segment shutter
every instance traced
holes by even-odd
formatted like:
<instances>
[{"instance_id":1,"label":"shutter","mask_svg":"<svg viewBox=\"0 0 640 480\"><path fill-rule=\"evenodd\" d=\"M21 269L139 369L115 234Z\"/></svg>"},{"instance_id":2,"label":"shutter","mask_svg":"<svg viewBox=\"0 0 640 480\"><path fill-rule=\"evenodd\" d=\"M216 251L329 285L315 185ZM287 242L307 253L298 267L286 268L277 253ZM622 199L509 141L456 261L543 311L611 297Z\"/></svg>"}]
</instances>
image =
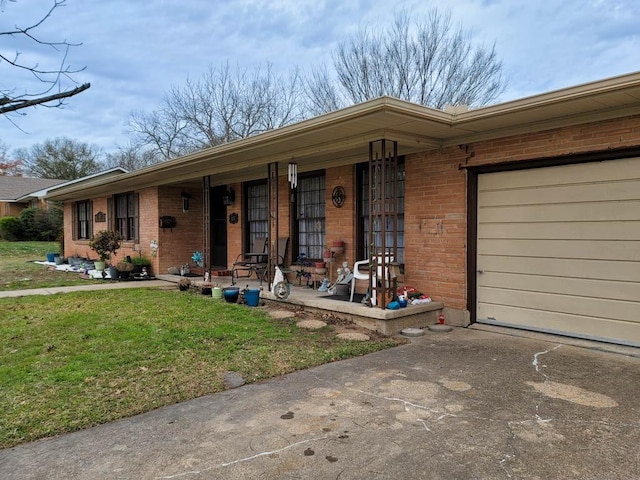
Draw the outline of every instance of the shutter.
<instances>
[{"instance_id":1,"label":"shutter","mask_svg":"<svg viewBox=\"0 0 640 480\"><path fill-rule=\"evenodd\" d=\"M135 234L134 243L140 243L140 232L139 209L139 201L140 197L139 193L134 193L133 198L134 202L134 216Z\"/></svg>"},{"instance_id":2,"label":"shutter","mask_svg":"<svg viewBox=\"0 0 640 480\"><path fill-rule=\"evenodd\" d=\"M114 197L112 196L107 198L107 230L111 230L115 231L116 229L114 202Z\"/></svg>"},{"instance_id":3,"label":"shutter","mask_svg":"<svg viewBox=\"0 0 640 480\"><path fill-rule=\"evenodd\" d=\"M72 240L78 240L78 226L77 222L78 216L78 205L75 201L72 206L71 210L72 236Z\"/></svg>"},{"instance_id":4,"label":"shutter","mask_svg":"<svg viewBox=\"0 0 640 480\"><path fill-rule=\"evenodd\" d=\"M93 211L93 201L91 200L86 203L88 203L87 207L88 211L87 213L88 217L88 230L87 234L90 239L93 235L94 229L93 220L94 222Z\"/></svg>"}]
</instances>

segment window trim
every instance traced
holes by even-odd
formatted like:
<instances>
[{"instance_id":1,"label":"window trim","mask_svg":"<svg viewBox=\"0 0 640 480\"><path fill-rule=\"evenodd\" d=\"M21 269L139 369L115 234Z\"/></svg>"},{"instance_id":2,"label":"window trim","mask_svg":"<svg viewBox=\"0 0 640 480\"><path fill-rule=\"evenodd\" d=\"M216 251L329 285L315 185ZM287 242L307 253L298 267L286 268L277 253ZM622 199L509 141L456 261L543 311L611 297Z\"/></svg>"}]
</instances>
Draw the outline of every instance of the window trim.
<instances>
[{"instance_id":1,"label":"window trim","mask_svg":"<svg viewBox=\"0 0 640 480\"><path fill-rule=\"evenodd\" d=\"M114 194L109 200L108 208L109 212L109 222L111 230L119 232L122 236L125 242L130 242L139 243L140 235L139 208L140 201L138 193L130 191L118 194ZM126 196L127 200L126 205L127 214L126 217L118 217L118 200ZM124 233L119 227L119 218L126 218L126 222L125 226L126 230Z\"/></svg>"},{"instance_id":2,"label":"window trim","mask_svg":"<svg viewBox=\"0 0 640 480\"><path fill-rule=\"evenodd\" d=\"M323 252L326 247L326 214L327 210L326 193L326 171L322 169L298 175L298 187L295 192L295 195L291 195L294 202L291 207L292 221L292 226L291 230L292 234L292 241L290 242L292 254L292 258L297 259L300 255L300 235L298 215L298 202L300 191L301 180L317 177L324 177L324 184L322 198L321 202L324 208L323 217L324 221L323 230L321 234L324 240L324 244L320 253L319 257L304 258L307 261L319 261L323 260Z\"/></svg>"},{"instance_id":3,"label":"window trim","mask_svg":"<svg viewBox=\"0 0 640 480\"><path fill-rule=\"evenodd\" d=\"M256 236L268 237L269 207L268 183L266 179L249 182L245 182L243 185L243 196L244 202L243 209L244 213L243 218L243 228L244 232L243 237L243 251L248 253L251 249ZM252 221L257 222L264 222L264 231L252 236L250 224L249 205L249 193L250 189L255 187L264 187L265 191L265 217L258 219Z\"/></svg>"},{"instance_id":4,"label":"window trim","mask_svg":"<svg viewBox=\"0 0 640 480\"><path fill-rule=\"evenodd\" d=\"M93 201L88 199L75 202L73 206L72 231L72 240L90 240L93 234ZM86 236L81 235L82 222L80 218L81 209L81 205L85 205L86 221Z\"/></svg>"}]
</instances>

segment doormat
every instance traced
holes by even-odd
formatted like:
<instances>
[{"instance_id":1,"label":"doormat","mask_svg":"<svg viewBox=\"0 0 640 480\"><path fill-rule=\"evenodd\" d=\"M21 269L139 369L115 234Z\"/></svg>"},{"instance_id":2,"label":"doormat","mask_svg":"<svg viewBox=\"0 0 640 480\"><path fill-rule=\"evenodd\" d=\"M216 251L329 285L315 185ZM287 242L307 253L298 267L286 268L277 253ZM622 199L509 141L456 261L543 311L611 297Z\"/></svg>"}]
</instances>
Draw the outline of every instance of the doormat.
<instances>
[{"instance_id":1,"label":"doormat","mask_svg":"<svg viewBox=\"0 0 640 480\"><path fill-rule=\"evenodd\" d=\"M324 299L350 302L350 294L346 295L331 295L320 297ZM353 301L352 303L356 304L361 302L365 295L363 294L354 293Z\"/></svg>"}]
</instances>

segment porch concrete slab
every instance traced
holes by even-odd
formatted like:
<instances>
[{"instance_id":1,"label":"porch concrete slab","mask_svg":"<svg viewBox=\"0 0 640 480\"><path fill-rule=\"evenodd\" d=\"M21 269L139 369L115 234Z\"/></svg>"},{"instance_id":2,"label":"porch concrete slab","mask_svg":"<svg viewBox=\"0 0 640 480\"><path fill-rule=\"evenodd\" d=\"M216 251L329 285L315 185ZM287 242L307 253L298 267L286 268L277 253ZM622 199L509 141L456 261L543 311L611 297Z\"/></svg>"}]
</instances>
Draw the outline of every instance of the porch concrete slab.
<instances>
[{"instance_id":1,"label":"porch concrete slab","mask_svg":"<svg viewBox=\"0 0 640 480\"><path fill-rule=\"evenodd\" d=\"M261 298L273 302L296 307L300 307L307 311L322 314L330 314L338 318L350 321L367 329L377 331L385 335L391 335L398 334L403 328L425 328L438 322L438 316L445 306L440 302L434 302L412 305L396 310L392 310L366 306L358 302L350 302L331 299L329 293L319 292L315 289L290 284L290 296L284 300L279 299L269 291L267 283L250 278L243 278L235 283L237 287L243 288L262 289ZM231 286L231 277L217 277L212 281L222 287ZM453 314L448 314L448 322L460 326L468 326L468 319L462 319L457 323ZM180 277L176 275L157 275L157 278L172 282L178 282ZM204 278L189 278L197 285L201 284Z\"/></svg>"},{"instance_id":2,"label":"porch concrete slab","mask_svg":"<svg viewBox=\"0 0 640 480\"><path fill-rule=\"evenodd\" d=\"M456 328L446 335L428 332L406 345L360 357L329 364L160 409L125 420L0 451L0 478L7 480L28 479L244 479L250 478L365 479L510 479L619 479L640 478L640 358L569 345L560 338L525 338L477 330Z\"/></svg>"}]
</instances>

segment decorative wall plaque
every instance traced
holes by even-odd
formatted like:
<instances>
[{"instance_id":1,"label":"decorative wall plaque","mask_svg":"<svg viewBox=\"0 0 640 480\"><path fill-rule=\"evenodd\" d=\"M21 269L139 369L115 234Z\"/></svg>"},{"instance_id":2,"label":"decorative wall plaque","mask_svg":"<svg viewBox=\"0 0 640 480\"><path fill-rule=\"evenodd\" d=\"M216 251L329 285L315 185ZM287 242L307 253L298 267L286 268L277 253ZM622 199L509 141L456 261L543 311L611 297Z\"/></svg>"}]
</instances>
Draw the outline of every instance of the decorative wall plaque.
<instances>
[{"instance_id":1,"label":"decorative wall plaque","mask_svg":"<svg viewBox=\"0 0 640 480\"><path fill-rule=\"evenodd\" d=\"M332 194L332 200L333 204L336 208L340 208L344 205L345 199L346 197L344 188L341 186L337 186L333 189Z\"/></svg>"},{"instance_id":2,"label":"decorative wall plaque","mask_svg":"<svg viewBox=\"0 0 640 480\"><path fill-rule=\"evenodd\" d=\"M106 222L106 214L103 212L99 212L95 214L94 218L96 223L102 223Z\"/></svg>"}]
</instances>

